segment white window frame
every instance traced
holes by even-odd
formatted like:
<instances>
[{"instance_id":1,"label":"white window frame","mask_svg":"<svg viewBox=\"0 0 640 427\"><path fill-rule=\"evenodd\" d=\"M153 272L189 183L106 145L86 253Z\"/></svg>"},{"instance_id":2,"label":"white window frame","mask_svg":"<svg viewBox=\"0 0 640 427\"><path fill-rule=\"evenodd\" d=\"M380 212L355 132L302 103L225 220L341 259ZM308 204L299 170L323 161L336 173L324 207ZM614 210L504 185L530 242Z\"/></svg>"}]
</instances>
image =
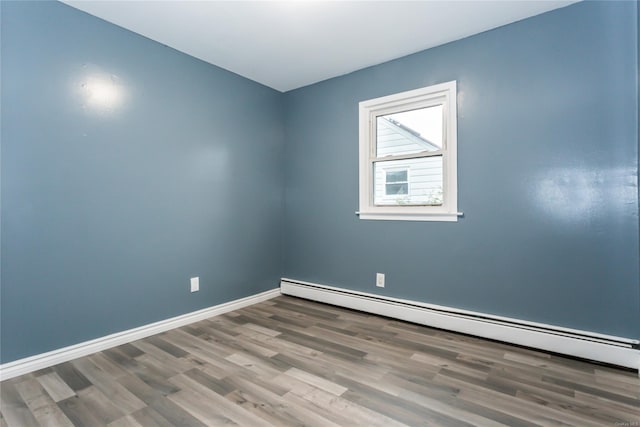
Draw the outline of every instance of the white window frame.
<instances>
[{"instance_id":1,"label":"white window frame","mask_svg":"<svg viewBox=\"0 0 640 427\"><path fill-rule=\"evenodd\" d=\"M360 102L359 108L359 219L374 220L446 221L455 222L461 214L457 208L457 81L451 81L418 89ZM378 206L374 205L374 163L381 161L376 156L376 117L441 104L443 105L443 146L441 152L443 163L443 204L435 206L399 205ZM386 160L427 157L434 154L423 152L410 155L389 156L382 158Z\"/></svg>"}]
</instances>

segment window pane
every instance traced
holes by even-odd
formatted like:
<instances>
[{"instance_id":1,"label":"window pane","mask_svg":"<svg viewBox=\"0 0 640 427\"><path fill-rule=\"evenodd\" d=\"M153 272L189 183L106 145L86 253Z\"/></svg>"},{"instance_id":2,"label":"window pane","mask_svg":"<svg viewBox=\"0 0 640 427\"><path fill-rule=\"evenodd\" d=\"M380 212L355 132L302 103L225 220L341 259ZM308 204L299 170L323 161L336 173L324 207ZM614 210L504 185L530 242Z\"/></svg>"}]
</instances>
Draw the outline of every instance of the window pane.
<instances>
[{"instance_id":1,"label":"window pane","mask_svg":"<svg viewBox=\"0 0 640 427\"><path fill-rule=\"evenodd\" d=\"M387 183L398 182L407 182L407 170L396 170L394 171L386 171L386 181Z\"/></svg>"},{"instance_id":2,"label":"window pane","mask_svg":"<svg viewBox=\"0 0 640 427\"><path fill-rule=\"evenodd\" d=\"M407 183L397 184L391 184L387 183L386 185L385 192L386 190L386 195L404 195L408 194L408 185Z\"/></svg>"},{"instance_id":3,"label":"window pane","mask_svg":"<svg viewBox=\"0 0 640 427\"><path fill-rule=\"evenodd\" d=\"M391 155L400 155L417 153L425 151L436 151L442 149L443 133L443 105L429 107L376 117L376 148L377 158Z\"/></svg>"},{"instance_id":4,"label":"window pane","mask_svg":"<svg viewBox=\"0 0 640 427\"><path fill-rule=\"evenodd\" d=\"M433 157L377 162L374 163L374 205L389 205L441 205L443 201L443 177L442 156L431 156ZM398 168L407 170L408 183L389 183L384 179L395 171L399 172Z\"/></svg>"}]
</instances>

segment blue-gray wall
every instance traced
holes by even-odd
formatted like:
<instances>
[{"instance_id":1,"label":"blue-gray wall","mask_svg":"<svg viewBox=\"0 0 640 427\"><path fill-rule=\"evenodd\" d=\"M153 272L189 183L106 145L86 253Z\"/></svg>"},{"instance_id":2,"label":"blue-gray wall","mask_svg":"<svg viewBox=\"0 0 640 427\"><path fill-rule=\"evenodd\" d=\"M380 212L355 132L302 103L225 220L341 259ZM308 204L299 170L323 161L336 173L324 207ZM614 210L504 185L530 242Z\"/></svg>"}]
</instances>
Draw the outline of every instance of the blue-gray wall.
<instances>
[{"instance_id":1,"label":"blue-gray wall","mask_svg":"<svg viewBox=\"0 0 640 427\"><path fill-rule=\"evenodd\" d=\"M283 161L282 94L56 2L2 2L2 128L1 201L2 205L1 360L7 362L275 288L281 273L282 257ZM94 78L104 78L125 93L121 104L110 108L93 104L88 95ZM189 293L189 277L200 276L200 293Z\"/></svg>"},{"instance_id":2,"label":"blue-gray wall","mask_svg":"<svg viewBox=\"0 0 640 427\"><path fill-rule=\"evenodd\" d=\"M286 162L285 193L285 276L335 286L626 337L640 337L640 308L637 169L638 163L638 61L637 7L635 2L584 2L426 51L287 93L285 97ZM458 80L459 209L466 215L456 223L364 221L353 215L358 206L358 101L451 80ZM374 287L376 272L387 273L385 289Z\"/></svg>"}]
</instances>

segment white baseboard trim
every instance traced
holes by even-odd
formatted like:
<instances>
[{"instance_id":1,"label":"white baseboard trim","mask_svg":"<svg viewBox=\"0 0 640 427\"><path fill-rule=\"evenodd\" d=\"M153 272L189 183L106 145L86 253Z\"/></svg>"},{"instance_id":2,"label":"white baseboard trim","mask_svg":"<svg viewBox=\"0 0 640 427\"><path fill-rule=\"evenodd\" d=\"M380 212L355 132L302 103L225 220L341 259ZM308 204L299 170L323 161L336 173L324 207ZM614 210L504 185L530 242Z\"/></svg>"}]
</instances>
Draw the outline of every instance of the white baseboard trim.
<instances>
[{"instance_id":1,"label":"white baseboard trim","mask_svg":"<svg viewBox=\"0 0 640 427\"><path fill-rule=\"evenodd\" d=\"M294 296L389 317L429 326L544 350L635 369L640 369L640 359L639 340L613 336L509 318L406 300L355 291L291 279L283 278L281 282L281 294Z\"/></svg>"},{"instance_id":2,"label":"white baseboard trim","mask_svg":"<svg viewBox=\"0 0 640 427\"><path fill-rule=\"evenodd\" d=\"M137 340L169 330L255 304L281 295L280 290L277 288L254 295L203 309L189 313L95 339L0 365L0 381L8 379L71 360L113 347Z\"/></svg>"}]
</instances>

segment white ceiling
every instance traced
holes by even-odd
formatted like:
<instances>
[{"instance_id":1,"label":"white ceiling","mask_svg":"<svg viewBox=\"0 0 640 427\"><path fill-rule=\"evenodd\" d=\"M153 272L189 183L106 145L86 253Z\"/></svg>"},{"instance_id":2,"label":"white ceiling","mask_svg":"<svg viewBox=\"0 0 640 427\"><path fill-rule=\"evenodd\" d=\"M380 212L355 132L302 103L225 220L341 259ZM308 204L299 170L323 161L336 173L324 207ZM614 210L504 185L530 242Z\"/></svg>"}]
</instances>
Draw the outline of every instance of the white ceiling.
<instances>
[{"instance_id":1,"label":"white ceiling","mask_svg":"<svg viewBox=\"0 0 640 427\"><path fill-rule=\"evenodd\" d=\"M570 0L449 1L178 1L62 0L67 4L203 60L283 92L423 50L574 3Z\"/></svg>"}]
</instances>

